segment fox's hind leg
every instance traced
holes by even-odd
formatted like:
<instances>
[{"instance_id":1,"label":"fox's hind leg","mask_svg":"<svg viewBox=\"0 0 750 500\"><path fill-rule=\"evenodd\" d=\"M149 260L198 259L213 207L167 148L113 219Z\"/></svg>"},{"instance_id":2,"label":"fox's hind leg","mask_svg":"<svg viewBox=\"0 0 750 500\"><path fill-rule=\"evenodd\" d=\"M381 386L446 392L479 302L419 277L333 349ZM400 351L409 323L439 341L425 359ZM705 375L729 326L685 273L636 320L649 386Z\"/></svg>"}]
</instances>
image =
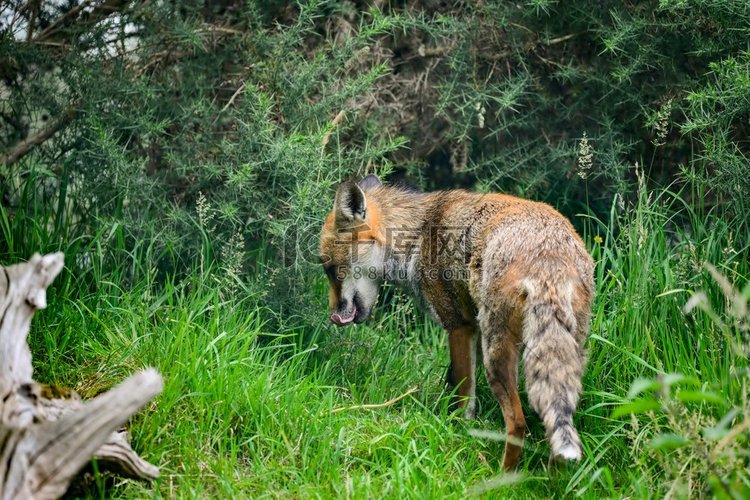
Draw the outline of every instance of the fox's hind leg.
<instances>
[{"instance_id":1,"label":"fox's hind leg","mask_svg":"<svg viewBox=\"0 0 750 500\"><path fill-rule=\"evenodd\" d=\"M476 327L472 326L463 326L450 330L449 337L450 359L451 363L447 373L446 382L451 389L455 389L455 399L452 405L453 409L463 408L465 417L470 419L474 417L476 408L475 394L476 380L475 382L477 343Z\"/></svg>"},{"instance_id":2,"label":"fox's hind leg","mask_svg":"<svg viewBox=\"0 0 750 500\"><path fill-rule=\"evenodd\" d=\"M506 441L503 465L506 470L513 470L517 467L521 455L526 425L518 390L518 369L521 340L520 321L495 321L490 324L482 323L482 341L483 359L487 378L491 389L502 409L506 431Z\"/></svg>"}]
</instances>

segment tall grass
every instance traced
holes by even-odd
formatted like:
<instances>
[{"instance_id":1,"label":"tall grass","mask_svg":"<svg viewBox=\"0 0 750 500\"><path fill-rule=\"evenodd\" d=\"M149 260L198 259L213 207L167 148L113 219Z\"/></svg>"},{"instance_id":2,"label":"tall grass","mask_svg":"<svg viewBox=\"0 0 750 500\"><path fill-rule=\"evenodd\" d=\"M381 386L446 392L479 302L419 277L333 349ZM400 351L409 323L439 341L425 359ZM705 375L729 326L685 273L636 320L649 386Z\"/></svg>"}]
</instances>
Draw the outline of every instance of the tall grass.
<instances>
[{"instance_id":1,"label":"tall grass","mask_svg":"<svg viewBox=\"0 0 750 500\"><path fill-rule=\"evenodd\" d=\"M63 247L68 268L51 290L50 307L35 318L31 339L38 380L74 387L85 396L93 396L140 367L155 366L165 375L165 392L129 424L136 450L161 467L163 477L152 485L117 479L83 490L93 497L106 491L120 497L168 496L219 497L430 497L461 498L469 494L523 498L572 495L605 496L668 494L704 494L722 489L708 474L690 474L690 489L678 485L682 464L696 469L694 447L647 447L657 435L679 432L670 417L714 425L747 395L737 376L747 359L731 348L726 329L704 312L685 314L684 305L701 289L716 310L723 310L724 295L703 264L709 261L741 289L748 281L748 238L716 213L698 214L669 189L649 194L643 182L635 199L614 203L608 221L582 216L586 240L597 262L597 292L583 396L576 418L586 454L579 466L549 470L542 424L527 405L529 433L519 475L499 479L503 445L497 439L503 418L484 380L479 383L479 418L471 423L451 415L443 381L448 356L443 332L414 312L411 302L398 299L383 307L367 325L335 330L326 323L323 276L318 283L321 299L316 326L275 332L265 320L270 316L255 285L245 283L233 294L222 293L220 270L206 259L181 281L158 273L151 263L169 256L169 249L131 242L116 223L85 236L66 224L54 225L55 211L43 211L30 194L13 214L0 209L3 263L18 260L33 250L48 251ZM700 393L718 393L721 404L705 399L684 403L675 414L664 411L679 392L671 392L648 411L626 406L651 391L665 395L659 381L678 373L697 384ZM366 410L357 405L385 402L414 388L418 390L393 404ZM646 391L635 395L633 382L653 381ZM197 223L194 234L203 236L207 253L211 244ZM747 451L746 430L736 442Z\"/></svg>"}]
</instances>

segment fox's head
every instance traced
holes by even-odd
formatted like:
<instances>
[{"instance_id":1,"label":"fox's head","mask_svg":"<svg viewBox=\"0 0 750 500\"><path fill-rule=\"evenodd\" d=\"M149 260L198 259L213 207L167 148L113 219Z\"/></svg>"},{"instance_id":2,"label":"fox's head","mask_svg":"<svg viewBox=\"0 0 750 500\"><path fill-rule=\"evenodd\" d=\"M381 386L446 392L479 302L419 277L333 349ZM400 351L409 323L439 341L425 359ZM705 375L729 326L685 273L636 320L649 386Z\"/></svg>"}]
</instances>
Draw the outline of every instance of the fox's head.
<instances>
[{"instance_id":1,"label":"fox's head","mask_svg":"<svg viewBox=\"0 0 750 500\"><path fill-rule=\"evenodd\" d=\"M382 186L379 180L375 175L368 175L358 183L350 182L343 182L337 190L333 209L328 216L323 226L320 241L320 259L329 280L329 303L331 311L330 320L337 325L342 326L353 322L360 323L367 319L376 301L385 263L385 250L380 207L367 193Z\"/></svg>"}]
</instances>

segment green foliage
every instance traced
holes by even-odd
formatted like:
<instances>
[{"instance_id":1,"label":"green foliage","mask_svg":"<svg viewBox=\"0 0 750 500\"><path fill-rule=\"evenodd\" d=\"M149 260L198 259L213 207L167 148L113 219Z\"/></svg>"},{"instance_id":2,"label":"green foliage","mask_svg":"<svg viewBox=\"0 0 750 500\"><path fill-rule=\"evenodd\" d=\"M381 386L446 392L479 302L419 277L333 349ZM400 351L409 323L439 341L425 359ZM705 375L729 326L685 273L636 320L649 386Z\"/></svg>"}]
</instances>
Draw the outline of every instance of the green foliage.
<instances>
[{"instance_id":1,"label":"green foliage","mask_svg":"<svg viewBox=\"0 0 750 500\"><path fill-rule=\"evenodd\" d=\"M750 6L741 0L461 2L385 2L380 10L357 1L121 2L115 11L70 15L75 0L57 8L42 2L28 37L30 11L14 0L0 14L0 150L11 153L46 129L55 133L0 169L0 262L14 262L36 251L64 250L68 269L50 293L50 309L38 318L31 339L39 379L77 387L85 396L97 393L141 365L154 364L168 376L164 396L131 426L139 450L164 467L164 479L155 485L117 484L119 496L383 496L460 497L502 487L498 494L522 497L582 495L646 497L653 494L745 494L747 441L746 360L734 348L747 332L725 284L706 273L706 261L740 288L748 281L750 191L748 163ZM530 416L530 437L519 476L497 477L503 447L490 439L502 418L487 386L480 385L481 418L476 422L451 421L442 383L447 354L441 334L397 294L367 325L344 331L325 327L325 282L317 267L317 232L332 202L332 187L343 179L372 172L427 188L463 186L482 191L502 190L550 202L575 218L597 262L597 296L581 410L577 415L586 455L579 467L547 475L542 425ZM388 400L416 386L418 391L395 405L373 411L333 409ZM690 297L705 297L698 315L682 311Z\"/></svg>"},{"instance_id":2,"label":"green foliage","mask_svg":"<svg viewBox=\"0 0 750 500\"><path fill-rule=\"evenodd\" d=\"M592 250L597 259L598 300L592 338L602 349L593 349L586 376L599 381L587 404L598 406L591 414L607 422L596 449L598 458L618 454L628 466L626 494L645 498L653 495L689 497L710 494L744 497L746 489L747 417L742 415L747 405L747 327L745 299L729 283L734 282L749 292L747 259L749 241L735 236L735 226L715 216L718 210L700 217L695 208L683 202L680 193L647 190L643 174L636 170L639 186L636 199L631 205L614 203L608 223L599 222L590 229L602 242ZM568 487L582 493L593 487L606 485L616 473L609 464L586 463ZM724 428L737 427L732 442L718 446ZM713 312L716 304L726 304L727 318ZM707 314L689 314L698 305ZM709 262L721 265L718 272Z\"/></svg>"},{"instance_id":3,"label":"green foliage","mask_svg":"<svg viewBox=\"0 0 750 500\"><path fill-rule=\"evenodd\" d=\"M747 449L750 426L748 364L750 348L748 303L750 299L750 284L740 293L714 266L706 265L724 295L726 309L723 314L715 311L705 292L695 292L685 307L687 314L697 307L704 311L719 334L724 337L732 360L728 380L719 382L709 379L703 384L695 377L687 377L677 374L663 374L654 379L639 378L634 382L628 395L629 399L647 391L651 394L623 405L613 411L613 417L632 415L629 432L634 443L633 456L642 473L638 481L650 491L666 495L676 494L681 497L694 497L710 490L713 495L731 498L744 498L750 491L747 464ZM658 465L659 474L652 469L654 462Z\"/></svg>"},{"instance_id":4,"label":"green foliage","mask_svg":"<svg viewBox=\"0 0 750 500\"><path fill-rule=\"evenodd\" d=\"M58 12L42 7L29 40L27 10L2 29L3 85L0 144L9 149L72 108L76 113L68 125L19 162L0 168L2 184L33 172L63 186L65 216L95 228L101 219L121 222L132 242L155 234L188 263L198 255L191 218L200 192L215 212L216 235L223 240L240 233L247 248L278 258L292 226L306 248L330 203L331 186L344 178L374 171L426 187L471 186L481 190L502 190L549 201L571 214L585 205L603 217L616 193L626 196L634 180L629 165L648 157L650 180L670 183L678 173L700 183L706 206L721 204L732 215L747 219L749 192L747 171L748 53L750 10L745 1L598 2L593 9L590 1L458 4L389 4L380 10L353 2L334 1L284 2L155 3L137 7L123 2L115 17L103 14L77 18L50 34L47 29L76 2ZM591 142L589 169L581 172L580 145L583 136ZM294 260L289 280L298 281L309 253ZM6 204L17 201L5 190ZM245 264L256 264L256 253Z\"/></svg>"},{"instance_id":5,"label":"green foliage","mask_svg":"<svg viewBox=\"0 0 750 500\"><path fill-rule=\"evenodd\" d=\"M584 223L591 250L597 261L597 296L583 396L576 418L585 451L581 465L552 472L545 471L548 452L542 424L527 405L529 433L519 475L498 475L503 451L500 410L482 377L478 386L479 420L469 422L451 416L443 379L448 358L443 331L414 313L413 304L399 300L379 308L370 322L347 330L325 325L326 305L314 304L317 326L280 331L263 319L268 315L258 299L267 290L240 281L238 291L227 295L227 271L212 267L210 256L196 260L187 280L157 279L151 240L132 253L114 226L86 239L87 246L65 246L67 269L50 291L49 308L36 316L30 338L38 380L75 388L85 396L95 395L140 367L154 365L166 376L165 392L129 426L137 450L162 467L162 480L152 485L128 481L115 483L107 494L128 498L156 495L199 496L406 496L460 498L478 493L522 498L548 496L651 497L654 492L699 495L730 490L743 495L747 446L747 353L733 350L748 333L738 295L725 296L728 280L718 282L702 267L705 261L721 263L720 270L748 296L747 242L737 245L727 224L713 214L701 218L674 193L643 189L632 203L614 205L607 223L591 218ZM21 241L46 242L48 226L3 222L4 237L21 246ZM357 405L385 402L414 388L418 390L391 406L358 410ZM325 279L318 275L312 289L324 296ZM217 253L207 235L200 252ZM676 211L690 226L673 225ZM687 301L704 312L684 312ZM0 210L0 221L12 220Z\"/></svg>"}]
</instances>

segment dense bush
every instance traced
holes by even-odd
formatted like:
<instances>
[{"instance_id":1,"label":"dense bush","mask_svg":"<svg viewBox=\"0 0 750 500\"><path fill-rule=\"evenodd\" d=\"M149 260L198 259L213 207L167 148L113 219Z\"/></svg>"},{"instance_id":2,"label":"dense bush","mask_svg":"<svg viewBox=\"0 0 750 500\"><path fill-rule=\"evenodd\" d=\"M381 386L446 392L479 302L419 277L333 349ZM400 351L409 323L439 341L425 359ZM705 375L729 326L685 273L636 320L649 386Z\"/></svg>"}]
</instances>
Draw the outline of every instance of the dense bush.
<instances>
[{"instance_id":1,"label":"dense bush","mask_svg":"<svg viewBox=\"0 0 750 500\"><path fill-rule=\"evenodd\" d=\"M171 380L150 418L134 423L136 441L165 464L165 481L155 488L123 482L117 491L138 498L158 492L200 495L348 495L356 483L360 495L460 496L494 487L502 446L466 438L466 429L497 428L500 413L486 385L479 387L483 421L452 426L442 383L446 356L443 333L414 314L411 303L393 299L389 312L354 330L329 332L324 321L324 279L316 266L317 232L339 180L373 172L426 189L454 187L510 192L553 203L581 227L597 264L597 297L579 420L587 456L579 467L556 474L539 473L547 456L541 423L529 417L529 433L537 437L520 472L534 471L511 493L517 496L564 495L626 496L747 494L747 344L750 87L750 4L743 0L555 1L374 1L192 0L176 2L10 0L0 7L0 262L17 261L33 252L64 248L69 270L50 293L50 306L30 338L41 379L70 384L89 396L140 364L153 363ZM389 399L419 385L414 403L375 414L330 410Z\"/></svg>"},{"instance_id":2,"label":"dense bush","mask_svg":"<svg viewBox=\"0 0 750 500\"><path fill-rule=\"evenodd\" d=\"M616 192L628 196L634 162L647 165L653 183L690 178L705 187L693 194L699 204L718 205L730 216L746 217L750 192L747 173L749 90L747 39L750 29L750 7L743 1L560 2L537 0L528 3L407 1L371 5L354 1L267 2L249 1L142 3L113 0L81 9L75 0L59 6L15 1L2 13L1 66L3 79L0 144L7 151L0 175L4 204L17 206L24 181L33 172L35 191L63 217L89 231L116 223L131 246L146 237L157 239L162 254L172 256L157 267L181 268L194 259L203 236L212 238L232 270L247 248L263 262L280 258L296 271L275 276L278 281L298 280L314 249L315 232L330 203L331 186L346 177L375 171L426 188L466 186L481 190L504 190L551 202L570 214L586 210L604 213Z\"/></svg>"}]
</instances>

